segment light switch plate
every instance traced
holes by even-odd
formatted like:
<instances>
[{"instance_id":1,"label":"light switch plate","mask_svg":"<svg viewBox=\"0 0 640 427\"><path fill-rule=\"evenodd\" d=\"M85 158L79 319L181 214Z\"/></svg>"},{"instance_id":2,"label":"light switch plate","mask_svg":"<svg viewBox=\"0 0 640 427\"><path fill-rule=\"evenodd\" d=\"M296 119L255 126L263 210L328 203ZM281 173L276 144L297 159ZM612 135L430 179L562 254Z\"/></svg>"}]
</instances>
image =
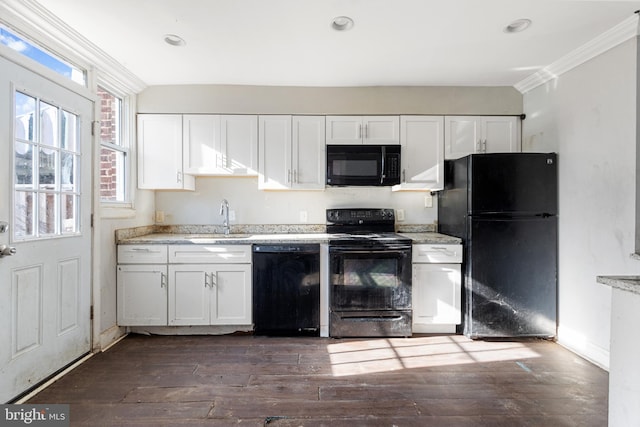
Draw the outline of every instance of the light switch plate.
<instances>
[{"instance_id":1,"label":"light switch plate","mask_svg":"<svg viewBox=\"0 0 640 427\"><path fill-rule=\"evenodd\" d=\"M399 221L404 221L405 219L405 211L402 209L397 209L396 212L396 220Z\"/></svg>"},{"instance_id":2,"label":"light switch plate","mask_svg":"<svg viewBox=\"0 0 640 427\"><path fill-rule=\"evenodd\" d=\"M299 212L299 221L302 223L306 223L308 220L308 215L307 211L303 210Z\"/></svg>"},{"instance_id":3,"label":"light switch plate","mask_svg":"<svg viewBox=\"0 0 640 427\"><path fill-rule=\"evenodd\" d=\"M155 222L158 223L163 223L165 220L165 216L164 211L155 211Z\"/></svg>"}]
</instances>

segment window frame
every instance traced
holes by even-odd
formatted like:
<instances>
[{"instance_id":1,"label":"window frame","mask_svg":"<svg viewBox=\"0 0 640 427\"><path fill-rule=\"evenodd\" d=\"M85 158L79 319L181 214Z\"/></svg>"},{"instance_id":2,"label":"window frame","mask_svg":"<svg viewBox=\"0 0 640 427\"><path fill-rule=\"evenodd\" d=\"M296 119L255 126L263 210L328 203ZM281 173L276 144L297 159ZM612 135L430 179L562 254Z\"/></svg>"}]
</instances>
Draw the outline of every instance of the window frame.
<instances>
[{"instance_id":1,"label":"window frame","mask_svg":"<svg viewBox=\"0 0 640 427\"><path fill-rule=\"evenodd\" d=\"M132 128L134 121L132 117L134 113L132 107L135 103L135 95L127 94L117 88L106 79L99 76L95 87L95 92L98 98L96 105L96 129L95 134L97 150L97 169L96 173L97 185L96 190L103 217L128 217L132 215L128 210L134 209L134 202L135 188L133 178L134 153L132 136L134 132ZM122 175L124 196L124 200L108 200L102 198L100 189L101 179L101 173L100 154L103 147L107 149L113 150L124 154L124 162ZM101 125L101 111L100 102L101 98L98 94L99 88L107 92L121 101L120 108L118 132L121 144L107 143L102 141L99 129Z\"/></svg>"}]
</instances>

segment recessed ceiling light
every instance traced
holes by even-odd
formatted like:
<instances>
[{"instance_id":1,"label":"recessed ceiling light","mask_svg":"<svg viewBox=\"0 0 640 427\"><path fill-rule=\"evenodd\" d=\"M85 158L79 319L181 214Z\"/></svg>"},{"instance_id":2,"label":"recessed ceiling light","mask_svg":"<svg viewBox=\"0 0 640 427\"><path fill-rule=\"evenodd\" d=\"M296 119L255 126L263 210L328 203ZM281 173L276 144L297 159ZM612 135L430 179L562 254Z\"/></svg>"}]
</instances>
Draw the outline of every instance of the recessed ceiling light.
<instances>
[{"instance_id":1,"label":"recessed ceiling light","mask_svg":"<svg viewBox=\"0 0 640 427\"><path fill-rule=\"evenodd\" d=\"M531 25L532 21L529 19L519 19L514 21L508 25L504 28L504 32L509 33L517 33L525 30Z\"/></svg>"},{"instance_id":2,"label":"recessed ceiling light","mask_svg":"<svg viewBox=\"0 0 640 427\"><path fill-rule=\"evenodd\" d=\"M186 44L185 40L181 38L181 37L174 34L165 34L164 39L164 41L168 44L172 46L185 46Z\"/></svg>"},{"instance_id":3,"label":"recessed ceiling light","mask_svg":"<svg viewBox=\"0 0 640 427\"><path fill-rule=\"evenodd\" d=\"M331 25L334 30L339 31L346 31L352 28L354 24L354 22L351 18L344 16L339 16L335 18L334 18Z\"/></svg>"}]
</instances>

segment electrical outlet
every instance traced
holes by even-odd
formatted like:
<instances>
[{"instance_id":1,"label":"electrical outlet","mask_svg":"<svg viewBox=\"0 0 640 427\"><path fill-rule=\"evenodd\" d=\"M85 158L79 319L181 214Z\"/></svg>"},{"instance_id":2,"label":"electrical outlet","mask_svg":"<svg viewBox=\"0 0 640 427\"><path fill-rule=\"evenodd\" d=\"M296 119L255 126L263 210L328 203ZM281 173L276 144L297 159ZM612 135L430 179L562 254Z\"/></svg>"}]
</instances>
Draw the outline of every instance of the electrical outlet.
<instances>
[{"instance_id":1,"label":"electrical outlet","mask_svg":"<svg viewBox=\"0 0 640 427\"><path fill-rule=\"evenodd\" d=\"M165 215L164 211L155 211L155 222L158 223L163 223L165 220Z\"/></svg>"},{"instance_id":2,"label":"electrical outlet","mask_svg":"<svg viewBox=\"0 0 640 427\"><path fill-rule=\"evenodd\" d=\"M303 210L299 212L299 221L302 223L306 223L308 220L308 215L307 211Z\"/></svg>"},{"instance_id":3,"label":"electrical outlet","mask_svg":"<svg viewBox=\"0 0 640 427\"><path fill-rule=\"evenodd\" d=\"M235 221L236 219L236 214L235 210L229 210L229 221Z\"/></svg>"},{"instance_id":4,"label":"electrical outlet","mask_svg":"<svg viewBox=\"0 0 640 427\"><path fill-rule=\"evenodd\" d=\"M432 208L433 206L433 196L429 194L430 195L425 195L424 202L425 209L426 208Z\"/></svg>"},{"instance_id":5,"label":"electrical outlet","mask_svg":"<svg viewBox=\"0 0 640 427\"><path fill-rule=\"evenodd\" d=\"M399 221L404 221L405 219L405 211L402 209L397 209L396 212L396 220Z\"/></svg>"}]
</instances>

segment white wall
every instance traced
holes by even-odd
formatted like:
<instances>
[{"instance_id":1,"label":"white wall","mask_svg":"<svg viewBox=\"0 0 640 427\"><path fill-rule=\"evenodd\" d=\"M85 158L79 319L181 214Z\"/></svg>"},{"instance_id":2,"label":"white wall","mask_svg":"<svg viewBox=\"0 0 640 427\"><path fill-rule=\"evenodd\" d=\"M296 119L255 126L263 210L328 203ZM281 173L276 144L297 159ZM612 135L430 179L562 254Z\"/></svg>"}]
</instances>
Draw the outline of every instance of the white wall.
<instances>
[{"instance_id":1,"label":"white wall","mask_svg":"<svg viewBox=\"0 0 640 427\"><path fill-rule=\"evenodd\" d=\"M630 258L635 241L636 129L636 40L631 40L523 95L524 112L528 117L523 123L523 150L528 151L558 151L559 158L559 342L604 367L609 367L609 352L611 303L611 289L596 282L596 275L639 274L640 262Z\"/></svg>"},{"instance_id":2,"label":"white wall","mask_svg":"<svg viewBox=\"0 0 640 427\"><path fill-rule=\"evenodd\" d=\"M98 258L95 265L97 270L94 275L99 284L99 293L94 299L98 305L93 309L100 311L94 314L98 324L96 326L99 337L93 341L96 349L104 348L124 333L124 330L116 326L116 269L117 259L116 254L115 229L134 227L153 224L154 200L154 191L136 191L134 209L100 209L97 217L99 218L94 252ZM135 167L132 175L135 180Z\"/></svg>"},{"instance_id":3,"label":"white wall","mask_svg":"<svg viewBox=\"0 0 640 427\"><path fill-rule=\"evenodd\" d=\"M165 224L222 224L222 217L219 213L221 201L226 198L229 202L231 210L235 211L237 219L230 224L300 224L300 211L306 211L308 216L307 224L325 224L325 209L337 207L376 207L404 209L406 216L405 222L409 224L432 224L437 218L436 196L432 208L424 208L425 192L391 192L389 187L378 188L372 187L329 188L324 191L259 191L257 178L228 178L198 177L196 181L196 192L156 191L156 209L165 212Z\"/></svg>"}]
</instances>

